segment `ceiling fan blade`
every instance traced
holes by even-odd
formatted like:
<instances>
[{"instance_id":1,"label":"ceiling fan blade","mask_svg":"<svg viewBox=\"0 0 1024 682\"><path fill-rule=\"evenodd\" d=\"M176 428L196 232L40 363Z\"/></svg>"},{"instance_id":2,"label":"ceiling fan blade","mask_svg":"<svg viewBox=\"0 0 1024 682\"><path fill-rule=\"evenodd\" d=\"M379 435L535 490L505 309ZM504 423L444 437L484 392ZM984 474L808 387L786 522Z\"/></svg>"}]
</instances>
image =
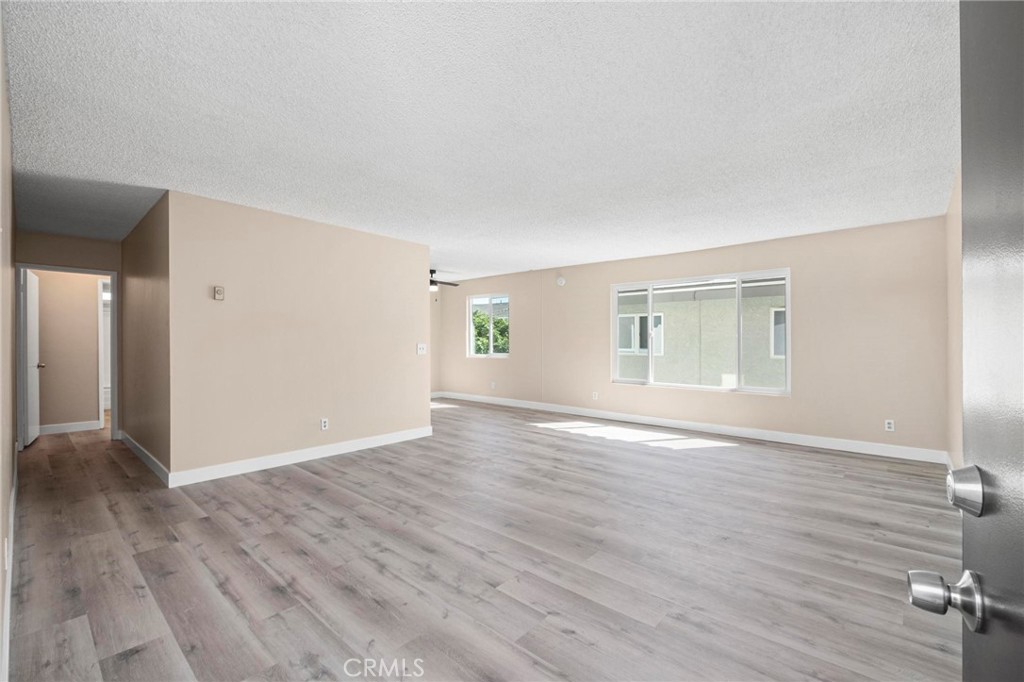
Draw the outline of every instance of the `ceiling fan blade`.
<instances>
[{"instance_id":1,"label":"ceiling fan blade","mask_svg":"<svg viewBox=\"0 0 1024 682\"><path fill-rule=\"evenodd\" d=\"M460 285L457 283L442 281L435 278L435 275L437 271L436 269L430 269L429 272L430 277L429 282L430 286L436 286L440 285L456 287Z\"/></svg>"}]
</instances>

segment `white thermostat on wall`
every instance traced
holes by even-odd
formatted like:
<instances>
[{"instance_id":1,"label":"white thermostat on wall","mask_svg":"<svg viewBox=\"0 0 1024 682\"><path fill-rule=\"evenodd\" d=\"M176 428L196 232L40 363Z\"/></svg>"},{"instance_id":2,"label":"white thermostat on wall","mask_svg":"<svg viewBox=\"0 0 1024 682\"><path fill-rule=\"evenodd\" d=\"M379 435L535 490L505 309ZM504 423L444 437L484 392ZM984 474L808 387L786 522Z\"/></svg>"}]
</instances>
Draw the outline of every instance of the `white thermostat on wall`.
<instances>
[{"instance_id":1,"label":"white thermostat on wall","mask_svg":"<svg viewBox=\"0 0 1024 682\"><path fill-rule=\"evenodd\" d=\"M225 288L222 286L213 286L213 299L217 301L223 301L225 298Z\"/></svg>"}]
</instances>

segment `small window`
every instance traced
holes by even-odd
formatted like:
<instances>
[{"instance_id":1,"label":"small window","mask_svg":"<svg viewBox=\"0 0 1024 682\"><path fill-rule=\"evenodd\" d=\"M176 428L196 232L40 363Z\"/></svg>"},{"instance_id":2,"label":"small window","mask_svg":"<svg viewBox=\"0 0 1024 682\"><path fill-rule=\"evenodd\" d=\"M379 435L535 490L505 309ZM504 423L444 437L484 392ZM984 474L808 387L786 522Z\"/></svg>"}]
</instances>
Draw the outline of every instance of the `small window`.
<instances>
[{"instance_id":1,"label":"small window","mask_svg":"<svg viewBox=\"0 0 1024 682\"><path fill-rule=\"evenodd\" d=\"M618 319L619 329L619 354L641 354L646 355L648 351L649 339L651 335L648 328L648 316L644 314L620 314ZM655 313L654 318L653 338L655 355L663 355L664 339L663 313Z\"/></svg>"},{"instance_id":2,"label":"small window","mask_svg":"<svg viewBox=\"0 0 1024 682\"><path fill-rule=\"evenodd\" d=\"M770 346L770 357L773 359L784 359L786 356L786 308L771 308L771 315Z\"/></svg>"},{"instance_id":3,"label":"small window","mask_svg":"<svg viewBox=\"0 0 1024 682\"><path fill-rule=\"evenodd\" d=\"M468 325L469 333L469 343L468 354L472 357L503 356L509 354L509 297L506 295L470 296Z\"/></svg>"}]
</instances>

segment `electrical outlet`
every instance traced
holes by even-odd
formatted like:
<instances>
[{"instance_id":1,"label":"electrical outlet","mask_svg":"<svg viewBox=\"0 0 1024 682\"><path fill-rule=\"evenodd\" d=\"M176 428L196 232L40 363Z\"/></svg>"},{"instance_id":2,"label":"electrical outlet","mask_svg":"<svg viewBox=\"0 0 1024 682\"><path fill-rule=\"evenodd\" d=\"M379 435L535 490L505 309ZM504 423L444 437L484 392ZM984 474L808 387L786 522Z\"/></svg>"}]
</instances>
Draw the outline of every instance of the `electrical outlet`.
<instances>
[{"instance_id":1,"label":"electrical outlet","mask_svg":"<svg viewBox=\"0 0 1024 682\"><path fill-rule=\"evenodd\" d=\"M417 355L423 356L427 354L427 343L417 343Z\"/></svg>"},{"instance_id":2,"label":"electrical outlet","mask_svg":"<svg viewBox=\"0 0 1024 682\"><path fill-rule=\"evenodd\" d=\"M496 383L495 381L491 381L490 384L490 388L492 389L496 389Z\"/></svg>"},{"instance_id":3,"label":"electrical outlet","mask_svg":"<svg viewBox=\"0 0 1024 682\"><path fill-rule=\"evenodd\" d=\"M329 422L327 417L323 417L320 421L320 427L321 431L325 431L328 430L329 426Z\"/></svg>"},{"instance_id":4,"label":"electrical outlet","mask_svg":"<svg viewBox=\"0 0 1024 682\"><path fill-rule=\"evenodd\" d=\"M598 392L593 392L592 395L592 399L594 400L598 400L599 396Z\"/></svg>"},{"instance_id":5,"label":"electrical outlet","mask_svg":"<svg viewBox=\"0 0 1024 682\"><path fill-rule=\"evenodd\" d=\"M221 301L225 300L225 287L217 285L213 287L213 299L217 301Z\"/></svg>"},{"instance_id":6,"label":"electrical outlet","mask_svg":"<svg viewBox=\"0 0 1024 682\"><path fill-rule=\"evenodd\" d=\"M884 422L884 430L888 432L895 432L895 421L891 419L886 419Z\"/></svg>"}]
</instances>

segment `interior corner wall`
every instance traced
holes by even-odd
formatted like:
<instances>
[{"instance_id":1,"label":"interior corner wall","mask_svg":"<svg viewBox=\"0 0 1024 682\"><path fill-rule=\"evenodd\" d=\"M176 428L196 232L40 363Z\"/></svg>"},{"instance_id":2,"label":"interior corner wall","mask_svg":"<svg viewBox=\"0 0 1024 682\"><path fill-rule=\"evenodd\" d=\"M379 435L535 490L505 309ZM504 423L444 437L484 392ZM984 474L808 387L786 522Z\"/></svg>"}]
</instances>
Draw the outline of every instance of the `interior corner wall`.
<instances>
[{"instance_id":1,"label":"interior corner wall","mask_svg":"<svg viewBox=\"0 0 1024 682\"><path fill-rule=\"evenodd\" d=\"M417 355L417 344L430 344L430 305L425 293L430 254L426 246L172 191L170 195L171 473L238 464L250 459L311 449L327 452L352 441L385 437L430 426L430 357ZM213 286L224 286L224 301L213 300ZM328 418L329 429L321 431L321 418Z\"/></svg>"},{"instance_id":2,"label":"interior corner wall","mask_svg":"<svg viewBox=\"0 0 1024 682\"><path fill-rule=\"evenodd\" d=\"M520 400L725 427L759 430L946 451L947 370L946 221L941 217L788 238L687 253L585 265L466 281L442 294L441 391ZM614 284L787 268L791 269L791 394L787 396L625 384L612 382L611 291ZM467 297L484 293L510 295L510 355L506 358L467 358ZM884 432L885 419L895 419L896 432ZM559 274L567 280L563 288L555 283Z\"/></svg>"},{"instance_id":3,"label":"interior corner wall","mask_svg":"<svg viewBox=\"0 0 1024 682\"><path fill-rule=\"evenodd\" d=\"M166 193L150 210L121 244L121 272L120 395L121 431L147 451L169 471L171 465L170 290L169 198Z\"/></svg>"},{"instance_id":4,"label":"interior corner wall","mask_svg":"<svg viewBox=\"0 0 1024 682\"><path fill-rule=\"evenodd\" d=\"M39 333L40 359L45 362L47 368L40 372L40 422L43 427L53 427L97 421L99 417L99 282L107 278L96 275L38 270L33 272L39 279Z\"/></svg>"},{"instance_id":5,"label":"interior corner wall","mask_svg":"<svg viewBox=\"0 0 1024 682\"><path fill-rule=\"evenodd\" d=\"M946 218L947 292L947 332L948 336L947 371L948 390L947 403L947 433L948 451L952 465L956 468L963 466L963 293L962 250L962 209L961 176L958 172L953 189L950 205Z\"/></svg>"}]
</instances>

